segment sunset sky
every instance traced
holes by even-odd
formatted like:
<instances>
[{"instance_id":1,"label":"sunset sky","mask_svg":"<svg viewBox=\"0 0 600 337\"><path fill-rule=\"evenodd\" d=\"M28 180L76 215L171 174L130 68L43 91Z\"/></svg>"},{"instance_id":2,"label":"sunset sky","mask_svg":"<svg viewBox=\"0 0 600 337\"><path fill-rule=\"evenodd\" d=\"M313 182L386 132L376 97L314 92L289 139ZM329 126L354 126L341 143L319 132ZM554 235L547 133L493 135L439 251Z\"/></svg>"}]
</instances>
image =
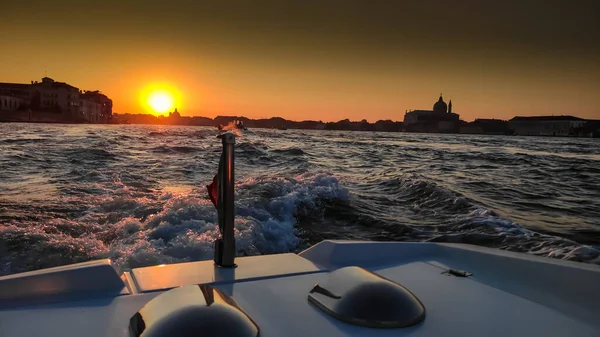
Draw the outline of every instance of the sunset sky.
<instances>
[{"instance_id":1,"label":"sunset sky","mask_svg":"<svg viewBox=\"0 0 600 337\"><path fill-rule=\"evenodd\" d=\"M343 119L375 121L381 119L402 120L406 109L430 109L442 91L446 100L453 99L453 109L467 122L479 117L508 119L516 115L553 115L568 114L586 118L600 118L600 0L491 1L482 0L360 1L125 1L25 1L3 0L1 5L0 36L0 82L28 83L46 76L87 90L99 89L113 99L115 112L143 113L149 111L140 101L140 94L150 86L166 87L174 92L181 115L241 115L252 118L280 116L289 119L334 121Z\"/></svg>"}]
</instances>

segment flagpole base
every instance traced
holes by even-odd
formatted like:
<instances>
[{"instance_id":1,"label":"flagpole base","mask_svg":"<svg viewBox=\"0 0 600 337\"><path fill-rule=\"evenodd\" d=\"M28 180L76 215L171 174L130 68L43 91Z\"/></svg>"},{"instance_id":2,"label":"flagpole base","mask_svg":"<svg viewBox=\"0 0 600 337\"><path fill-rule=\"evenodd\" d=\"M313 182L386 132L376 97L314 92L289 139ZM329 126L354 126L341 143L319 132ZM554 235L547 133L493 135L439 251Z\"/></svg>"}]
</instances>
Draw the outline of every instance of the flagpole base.
<instances>
[{"instance_id":1,"label":"flagpole base","mask_svg":"<svg viewBox=\"0 0 600 337\"><path fill-rule=\"evenodd\" d=\"M227 263L227 261L224 261L224 240L221 238L214 240L214 262L216 266L224 268L236 268L237 264L231 262Z\"/></svg>"}]
</instances>

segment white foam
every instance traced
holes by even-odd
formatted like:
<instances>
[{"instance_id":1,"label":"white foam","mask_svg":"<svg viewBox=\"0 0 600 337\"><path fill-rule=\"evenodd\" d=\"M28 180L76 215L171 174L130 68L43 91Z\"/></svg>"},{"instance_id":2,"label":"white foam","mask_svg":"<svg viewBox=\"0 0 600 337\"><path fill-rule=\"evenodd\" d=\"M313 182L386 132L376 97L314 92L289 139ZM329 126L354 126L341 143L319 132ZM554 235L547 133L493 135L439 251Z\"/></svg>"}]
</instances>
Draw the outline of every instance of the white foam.
<instances>
[{"instance_id":1,"label":"white foam","mask_svg":"<svg viewBox=\"0 0 600 337\"><path fill-rule=\"evenodd\" d=\"M292 179L279 179L275 178L257 179L248 178L236 185L237 198L236 205L238 214L235 221L235 229L236 245L239 255L251 255L290 252L295 250L301 243L295 227L297 213L316 211L322 199L347 198L349 193L339 186L337 179L326 173L300 175ZM112 258L117 265L125 269L156 264L211 259L213 255L213 241L220 236L216 223L217 217L216 210L207 198L190 193L176 196L171 195L158 197L163 203L161 211L149 217L143 222L131 217L125 218L110 226L118 238L110 243L108 257ZM261 197L254 192L258 189L269 190L273 195L268 198ZM110 201L104 205L113 205Z\"/></svg>"}]
</instances>

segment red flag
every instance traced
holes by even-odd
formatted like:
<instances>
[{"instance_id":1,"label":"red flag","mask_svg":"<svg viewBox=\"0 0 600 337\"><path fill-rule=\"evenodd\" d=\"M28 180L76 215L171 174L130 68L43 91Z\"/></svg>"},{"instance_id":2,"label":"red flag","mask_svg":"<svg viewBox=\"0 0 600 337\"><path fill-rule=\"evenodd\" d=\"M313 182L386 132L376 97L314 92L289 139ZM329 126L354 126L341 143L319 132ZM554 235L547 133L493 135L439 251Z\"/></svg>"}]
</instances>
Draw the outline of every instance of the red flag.
<instances>
[{"instance_id":1,"label":"red flag","mask_svg":"<svg viewBox=\"0 0 600 337\"><path fill-rule=\"evenodd\" d=\"M218 207L218 174L216 174L213 179L212 183L206 186L208 191L209 197L211 201L214 205L216 207Z\"/></svg>"}]
</instances>

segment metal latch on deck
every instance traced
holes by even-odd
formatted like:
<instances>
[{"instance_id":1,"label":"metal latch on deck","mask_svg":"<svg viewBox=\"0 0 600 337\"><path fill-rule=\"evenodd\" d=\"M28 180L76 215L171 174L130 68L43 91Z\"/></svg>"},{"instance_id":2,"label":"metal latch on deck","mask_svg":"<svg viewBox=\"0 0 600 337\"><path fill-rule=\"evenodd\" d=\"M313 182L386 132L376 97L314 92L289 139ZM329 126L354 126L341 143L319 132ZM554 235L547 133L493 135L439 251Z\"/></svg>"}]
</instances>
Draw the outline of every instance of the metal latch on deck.
<instances>
[{"instance_id":1,"label":"metal latch on deck","mask_svg":"<svg viewBox=\"0 0 600 337\"><path fill-rule=\"evenodd\" d=\"M449 269L446 271L442 273L445 274L449 276L463 277L467 277L473 275L472 273L466 271L453 269Z\"/></svg>"}]
</instances>

